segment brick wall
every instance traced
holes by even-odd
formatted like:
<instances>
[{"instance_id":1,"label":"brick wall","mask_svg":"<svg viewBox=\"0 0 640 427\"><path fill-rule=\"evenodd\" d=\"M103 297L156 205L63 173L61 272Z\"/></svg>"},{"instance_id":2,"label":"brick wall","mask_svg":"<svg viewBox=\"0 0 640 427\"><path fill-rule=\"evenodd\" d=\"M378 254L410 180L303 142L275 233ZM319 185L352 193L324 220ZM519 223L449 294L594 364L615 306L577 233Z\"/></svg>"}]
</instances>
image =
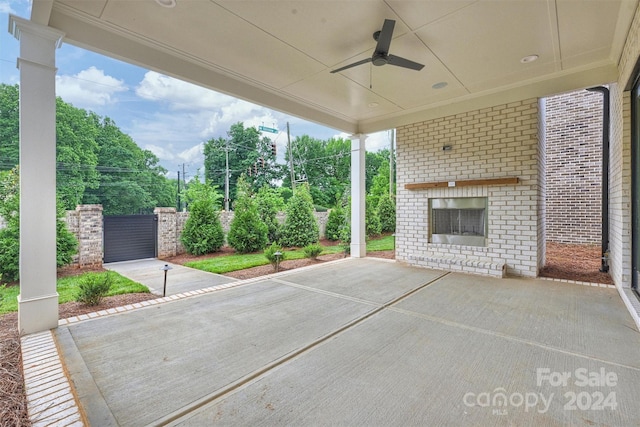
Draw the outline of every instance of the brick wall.
<instances>
[{"instance_id":1,"label":"brick wall","mask_svg":"<svg viewBox=\"0 0 640 427\"><path fill-rule=\"evenodd\" d=\"M609 208L610 226L610 274L618 288L629 288L631 284L631 259L632 253L631 242L631 128L630 93L624 90L632 77L633 71L640 54L640 7L638 7L628 34L624 48L618 64L619 76L617 83L610 85L611 97L610 168L610 204Z\"/></svg>"},{"instance_id":2,"label":"brick wall","mask_svg":"<svg viewBox=\"0 0 640 427\"><path fill-rule=\"evenodd\" d=\"M78 205L75 211L68 211L66 214L66 220L69 231L74 234L78 242L78 252L74 257L72 263L81 267L96 266L102 265L103 253L103 226L102 205Z\"/></svg>"},{"instance_id":3,"label":"brick wall","mask_svg":"<svg viewBox=\"0 0 640 427\"><path fill-rule=\"evenodd\" d=\"M602 214L601 210L602 196L602 112L603 97L601 93L582 90L546 98L544 112L546 151L546 230L547 240L560 243L583 244L599 244L601 240Z\"/></svg>"},{"instance_id":4,"label":"brick wall","mask_svg":"<svg viewBox=\"0 0 640 427\"><path fill-rule=\"evenodd\" d=\"M536 98L412 124L397 128L397 180L398 184L397 207L396 258L406 263L428 267L500 276L505 272L512 275L535 277L538 271L541 245L539 241L540 203L538 116L539 108ZM488 230L487 246L479 247L429 243L429 222L428 199L437 197L488 197ZM406 190L403 185L410 183L510 177L520 178L520 184L503 186L450 187L413 191ZM443 145L452 145L452 150L443 151Z\"/></svg>"},{"instance_id":5,"label":"brick wall","mask_svg":"<svg viewBox=\"0 0 640 427\"><path fill-rule=\"evenodd\" d=\"M180 236L189 215L189 212L176 212L176 208L155 208L154 213L158 215L158 257L163 258L185 253L184 247L180 241ZM225 234L227 234L234 216L233 211L220 211L219 216ZM320 237L324 237L328 216L328 212L315 212L315 216L319 226ZM277 216L278 221L283 224L286 216L284 213L279 213Z\"/></svg>"},{"instance_id":6,"label":"brick wall","mask_svg":"<svg viewBox=\"0 0 640 427\"><path fill-rule=\"evenodd\" d=\"M79 243L79 252L73 257L72 265L85 266L94 266L102 264L103 256L103 218L101 205L80 205L73 211L67 211L65 219L69 230L75 236ZM180 241L180 235L189 216L189 212L176 212L175 208L162 207L154 209L154 214L158 215L158 234L157 238L158 258L165 258L185 253L184 247ZM319 226L320 236L324 237L329 212L316 212L315 216ZM233 216L233 211L229 212L221 211L220 218L224 232L228 233ZM285 214L281 213L277 215L280 223L284 222Z\"/></svg>"}]
</instances>

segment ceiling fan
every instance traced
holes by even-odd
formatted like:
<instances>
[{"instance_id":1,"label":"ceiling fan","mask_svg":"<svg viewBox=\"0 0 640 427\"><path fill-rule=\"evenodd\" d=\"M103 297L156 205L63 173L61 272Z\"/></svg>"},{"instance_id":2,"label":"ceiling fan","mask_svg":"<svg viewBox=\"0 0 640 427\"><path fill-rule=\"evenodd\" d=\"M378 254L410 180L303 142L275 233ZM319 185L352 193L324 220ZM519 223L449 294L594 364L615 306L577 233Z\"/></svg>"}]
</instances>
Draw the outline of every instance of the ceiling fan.
<instances>
[{"instance_id":1,"label":"ceiling fan","mask_svg":"<svg viewBox=\"0 0 640 427\"><path fill-rule=\"evenodd\" d=\"M370 62L377 66L381 66L387 64L419 71L425 66L404 58L389 54L389 49L395 24L395 20L385 19L382 30L377 31L373 34L373 38L377 41L376 47L371 57L345 66L331 71L331 73L335 73Z\"/></svg>"}]
</instances>

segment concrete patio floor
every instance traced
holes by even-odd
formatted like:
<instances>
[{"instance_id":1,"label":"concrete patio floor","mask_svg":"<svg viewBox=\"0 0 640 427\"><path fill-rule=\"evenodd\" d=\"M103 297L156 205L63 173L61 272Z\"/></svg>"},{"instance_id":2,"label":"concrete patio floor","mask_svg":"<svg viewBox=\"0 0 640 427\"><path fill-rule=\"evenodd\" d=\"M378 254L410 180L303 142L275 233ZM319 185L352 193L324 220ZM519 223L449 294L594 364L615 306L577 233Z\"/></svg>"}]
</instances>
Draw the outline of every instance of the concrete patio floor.
<instances>
[{"instance_id":1,"label":"concrete patio floor","mask_svg":"<svg viewBox=\"0 0 640 427\"><path fill-rule=\"evenodd\" d=\"M86 418L93 426L202 425L487 425L640 425L640 334L615 289L529 279L495 279L407 267L397 263L366 258L344 260L298 271L287 272L227 289L59 327L54 334Z\"/></svg>"}]
</instances>

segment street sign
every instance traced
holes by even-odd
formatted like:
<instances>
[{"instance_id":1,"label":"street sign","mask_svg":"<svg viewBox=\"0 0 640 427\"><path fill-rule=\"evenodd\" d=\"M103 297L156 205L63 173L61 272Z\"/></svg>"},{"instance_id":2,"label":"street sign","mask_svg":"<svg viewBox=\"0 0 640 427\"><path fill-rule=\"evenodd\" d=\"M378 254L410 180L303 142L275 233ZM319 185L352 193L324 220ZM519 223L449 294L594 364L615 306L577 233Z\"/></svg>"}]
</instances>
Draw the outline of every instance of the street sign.
<instances>
[{"instance_id":1,"label":"street sign","mask_svg":"<svg viewBox=\"0 0 640 427\"><path fill-rule=\"evenodd\" d=\"M278 129L266 127L264 126L259 126L259 131L266 132L274 133L278 133Z\"/></svg>"}]
</instances>

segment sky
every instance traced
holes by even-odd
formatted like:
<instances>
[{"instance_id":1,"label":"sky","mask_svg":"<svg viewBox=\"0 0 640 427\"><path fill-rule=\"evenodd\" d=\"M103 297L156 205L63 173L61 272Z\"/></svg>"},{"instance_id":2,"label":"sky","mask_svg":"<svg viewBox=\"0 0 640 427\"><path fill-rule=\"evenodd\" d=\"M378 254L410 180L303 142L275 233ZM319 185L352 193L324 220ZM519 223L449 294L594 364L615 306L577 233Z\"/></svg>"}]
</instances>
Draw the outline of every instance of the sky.
<instances>
[{"instance_id":1,"label":"sky","mask_svg":"<svg viewBox=\"0 0 640 427\"><path fill-rule=\"evenodd\" d=\"M283 161L287 141L286 124L290 122L290 131L292 140L297 136L306 135L323 140L335 137L349 138L347 134L276 111L219 93L80 48L64 43L56 53L56 94L66 102L83 109L92 111L101 116L111 118L121 130L130 136L141 148L151 150L160 160L160 164L168 170L167 177L174 178L184 169L188 180L198 173L203 176L203 144L212 138L225 137L231 125L242 121L246 127L261 126L279 129L279 134L262 133L276 142L279 161ZM0 0L0 83L13 84L19 83L19 74L16 64L20 44L8 31L8 18L10 13L29 20L31 4L30 0ZM367 151L375 151L389 146L389 132L381 132L369 136L367 140Z\"/></svg>"}]
</instances>

